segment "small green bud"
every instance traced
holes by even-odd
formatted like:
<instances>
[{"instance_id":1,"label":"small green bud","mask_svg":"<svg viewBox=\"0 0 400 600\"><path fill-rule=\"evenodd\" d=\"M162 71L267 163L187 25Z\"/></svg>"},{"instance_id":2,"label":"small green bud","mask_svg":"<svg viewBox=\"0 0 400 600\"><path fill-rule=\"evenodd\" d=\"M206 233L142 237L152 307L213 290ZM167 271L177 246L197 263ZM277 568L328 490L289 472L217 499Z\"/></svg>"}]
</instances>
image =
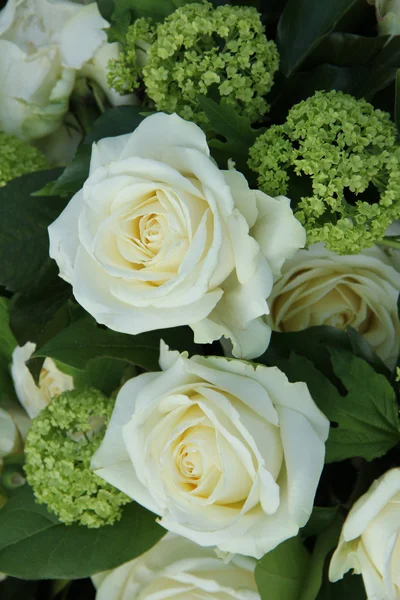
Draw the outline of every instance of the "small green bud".
<instances>
[{"instance_id":1,"label":"small green bud","mask_svg":"<svg viewBox=\"0 0 400 600\"><path fill-rule=\"evenodd\" d=\"M14 136L0 132L0 187L4 186L11 180L26 174L48 168L48 165L45 157L38 149Z\"/></svg>"},{"instance_id":2,"label":"small green bud","mask_svg":"<svg viewBox=\"0 0 400 600\"><path fill-rule=\"evenodd\" d=\"M94 528L113 523L121 517L121 509L130 499L90 471L90 461L102 440L114 406L114 401L106 398L100 391L93 389L67 391L56 397L52 401L33 421L27 436L25 448L26 460L25 470L28 482L32 487L38 502L47 505L49 510L54 513L67 525L76 522L89 527Z\"/></svg>"}]
</instances>

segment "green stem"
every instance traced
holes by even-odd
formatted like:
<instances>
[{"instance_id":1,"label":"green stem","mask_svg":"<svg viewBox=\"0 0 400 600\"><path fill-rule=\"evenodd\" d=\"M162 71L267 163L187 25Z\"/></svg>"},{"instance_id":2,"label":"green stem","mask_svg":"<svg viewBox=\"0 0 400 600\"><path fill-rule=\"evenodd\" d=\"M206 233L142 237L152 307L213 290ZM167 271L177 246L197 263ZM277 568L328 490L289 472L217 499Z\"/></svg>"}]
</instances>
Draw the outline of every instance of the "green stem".
<instances>
[{"instance_id":1,"label":"green stem","mask_svg":"<svg viewBox=\"0 0 400 600\"><path fill-rule=\"evenodd\" d=\"M393 238L389 236L390 237L385 237L381 240L376 243L380 245L392 248L400 249L400 240L397 236Z\"/></svg>"}]
</instances>

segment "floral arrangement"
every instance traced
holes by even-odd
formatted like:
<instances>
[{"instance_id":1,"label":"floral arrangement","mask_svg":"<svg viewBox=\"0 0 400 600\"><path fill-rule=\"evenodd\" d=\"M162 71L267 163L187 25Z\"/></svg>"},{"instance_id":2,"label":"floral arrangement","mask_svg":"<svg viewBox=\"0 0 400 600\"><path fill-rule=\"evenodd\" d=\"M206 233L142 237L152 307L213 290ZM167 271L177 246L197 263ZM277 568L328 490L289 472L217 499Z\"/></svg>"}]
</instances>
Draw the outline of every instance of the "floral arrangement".
<instances>
[{"instance_id":1,"label":"floral arrangement","mask_svg":"<svg viewBox=\"0 0 400 600\"><path fill-rule=\"evenodd\" d=\"M0 600L89 600L400 600L400 314L400 2L396 0L150 0L7 0L0 7L0 563Z\"/></svg>"}]
</instances>

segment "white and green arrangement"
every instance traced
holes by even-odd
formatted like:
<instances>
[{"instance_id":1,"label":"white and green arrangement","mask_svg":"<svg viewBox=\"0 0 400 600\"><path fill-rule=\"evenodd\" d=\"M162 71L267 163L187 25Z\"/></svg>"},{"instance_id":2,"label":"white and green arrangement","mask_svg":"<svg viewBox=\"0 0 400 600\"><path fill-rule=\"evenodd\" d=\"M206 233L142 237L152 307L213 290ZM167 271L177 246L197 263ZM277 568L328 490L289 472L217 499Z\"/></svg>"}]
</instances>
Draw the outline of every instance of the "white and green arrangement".
<instances>
[{"instance_id":1,"label":"white and green arrangement","mask_svg":"<svg viewBox=\"0 0 400 600\"><path fill-rule=\"evenodd\" d=\"M398 305L400 286L400 6L399 0L251 0L245 1L109 0L87 3L64 0L7 0L0 12L0 600L400 600L400 323Z\"/></svg>"}]
</instances>

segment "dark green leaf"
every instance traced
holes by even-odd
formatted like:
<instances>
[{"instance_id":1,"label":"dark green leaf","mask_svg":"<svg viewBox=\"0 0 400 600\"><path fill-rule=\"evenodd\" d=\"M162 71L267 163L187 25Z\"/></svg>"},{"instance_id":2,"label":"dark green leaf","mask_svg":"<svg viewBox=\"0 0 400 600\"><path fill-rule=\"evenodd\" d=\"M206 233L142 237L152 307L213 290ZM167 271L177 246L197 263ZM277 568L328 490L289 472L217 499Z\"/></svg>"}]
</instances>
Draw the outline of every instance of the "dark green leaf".
<instances>
[{"instance_id":1,"label":"dark green leaf","mask_svg":"<svg viewBox=\"0 0 400 600\"><path fill-rule=\"evenodd\" d=\"M273 332L269 347L264 355L256 360L268 365L273 365L281 358L288 358L292 352L310 359L315 366L327 376L332 375L332 368L328 346L350 352L366 361L378 372L390 378L390 371L373 351L367 342L355 329L348 327L346 331L328 326L315 326L302 331L283 333Z\"/></svg>"},{"instance_id":2,"label":"dark green leaf","mask_svg":"<svg viewBox=\"0 0 400 600\"><path fill-rule=\"evenodd\" d=\"M56 195L71 196L81 189L88 176L90 164L91 151L91 147L93 143L107 137L112 137L125 134L132 133L143 119L139 107L129 106L123 106L110 109L106 111L95 121L89 134L85 139L83 143L78 149L72 161L55 181L51 181L34 195L41 196Z\"/></svg>"},{"instance_id":3,"label":"dark green leaf","mask_svg":"<svg viewBox=\"0 0 400 600\"><path fill-rule=\"evenodd\" d=\"M9 301L4 298L0 298L0 371L7 371L11 361L12 353L16 345L16 341L9 325Z\"/></svg>"},{"instance_id":4,"label":"dark green leaf","mask_svg":"<svg viewBox=\"0 0 400 600\"><path fill-rule=\"evenodd\" d=\"M309 520L305 526L301 530L301 534L304 538L313 537L319 534L329 528L332 524L337 516L339 509L337 506L332 507L314 507L313 511Z\"/></svg>"},{"instance_id":5,"label":"dark green leaf","mask_svg":"<svg viewBox=\"0 0 400 600\"><path fill-rule=\"evenodd\" d=\"M0 283L12 291L27 292L34 288L40 278L44 276L52 264L48 254L49 243L47 228L59 215L65 207L66 201L58 197L38 198L30 195L61 172L57 169L29 174L14 180L7 185L0 189Z\"/></svg>"},{"instance_id":6,"label":"dark green leaf","mask_svg":"<svg viewBox=\"0 0 400 600\"><path fill-rule=\"evenodd\" d=\"M318 536L314 547L310 563L301 593L297 600L315 600L321 587L323 580L324 565L328 555L337 545L343 523L343 517L338 514L332 525Z\"/></svg>"},{"instance_id":7,"label":"dark green leaf","mask_svg":"<svg viewBox=\"0 0 400 600\"><path fill-rule=\"evenodd\" d=\"M1 600L35 600L39 597L37 595L38 589L38 582L22 581L22 580L9 577L4 581L0 583L0 596Z\"/></svg>"},{"instance_id":8,"label":"dark green leaf","mask_svg":"<svg viewBox=\"0 0 400 600\"><path fill-rule=\"evenodd\" d=\"M136 374L135 369L132 365L123 360L106 357L100 357L88 361L85 370L69 369L57 362L60 369L74 376L74 384L75 388L84 387L93 387L100 390L105 394L109 396L119 388L122 381L132 377Z\"/></svg>"},{"instance_id":9,"label":"dark green leaf","mask_svg":"<svg viewBox=\"0 0 400 600\"><path fill-rule=\"evenodd\" d=\"M277 42L281 58L281 68L285 76L288 76L300 66L307 56L311 54L327 35L333 31L341 20L358 4L360 0L328 0L324 2L315 2L315 0L289 0L279 21L278 28Z\"/></svg>"},{"instance_id":10,"label":"dark green leaf","mask_svg":"<svg viewBox=\"0 0 400 600\"><path fill-rule=\"evenodd\" d=\"M71 294L71 287L57 276L57 268L53 279L46 285L43 283L30 293L24 294L17 294L12 298L10 313L10 322L12 329L18 340L19 345L22 345L29 341L41 344L44 342L49 332L54 335L61 328L69 323L68 311L65 307L67 301ZM54 320L57 320L57 326L56 331L52 325L56 325Z\"/></svg>"},{"instance_id":11,"label":"dark green leaf","mask_svg":"<svg viewBox=\"0 0 400 600\"><path fill-rule=\"evenodd\" d=\"M110 21L112 15L115 7L115 3L114 0L97 0L97 4L99 8L99 10L101 14L106 20Z\"/></svg>"},{"instance_id":12,"label":"dark green leaf","mask_svg":"<svg viewBox=\"0 0 400 600\"><path fill-rule=\"evenodd\" d=\"M50 357L67 365L79 369L84 369L89 361L95 358L106 357L123 360L135 366L139 366L148 370L158 370L158 363L160 343L161 338L174 349L194 351L193 332L188 327L178 327L168 330L153 331L134 336L115 332L97 325L92 318L84 318L72 324L50 340L35 353L34 357Z\"/></svg>"},{"instance_id":13,"label":"dark green leaf","mask_svg":"<svg viewBox=\"0 0 400 600\"><path fill-rule=\"evenodd\" d=\"M215 136L210 139L209 144L213 155L223 168L227 168L228 159L234 160L239 171L246 172L248 168L247 164L249 148L253 145L256 139L264 130L260 129L256 130L251 127L250 120L246 117L238 115L234 107L223 102L219 104L210 98L201 95L198 99L200 106L205 113L210 123L210 128L213 134L217 134L218 140Z\"/></svg>"},{"instance_id":14,"label":"dark green leaf","mask_svg":"<svg viewBox=\"0 0 400 600\"><path fill-rule=\"evenodd\" d=\"M293 353L286 363L281 365L291 381L305 381L315 402L333 425L326 446L326 462L333 462L355 457L362 457L369 461L383 455L400 441L398 411L395 393L387 379L374 371L368 363L349 353L329 348L333 370L343 389L344 396L310 361Z\"/></svg>"},{"instance_id":15,"label":"dark green leaf","mask_svg":"<svg viewBox=\"0 0 400 600\"><path fill-rule=\"evenodd\" d=\"M26 485L15 493L0 513L0 571L22 579L77 579L90 576L97 572L114 568L130 560L151 548L164 534L165 530L156 524L155 515L133 502L126 506L121 520L112 526L107 526L97 529L91 529L77 525L65 526L42 505L36 504L31 489Z\"/></svg>"},{"instance_id":16,"label":"dark green leaf","mask_svg":"<svg viewBox=\"0 0 400 600\"><path fill-rule=\"evenodd\" d=\"M366 594L361 575L353 575L350 573L346 574L343 579L335 583L330 583L328 577L327 568L325 568L325 573L322 587L318 595L316 600L366 600Z\"/></svg>"},{"instance_id":17,"label":"dark green leaf","mask_svg":"<svg viewBox=\"0 0 400 600\"><path fill-rule=\"evenodd\" d=\"M365 97L369 100L378 92L386 87L395 77L396 69L385 65L371 65L360 67L341 67L328 64L324 64L305 72L297 72L288 79L282 81L276 88L271 110L271 115L274 119L281 120L285 119L290 108L295 104L311 96L318 90L339 90L359 98Z\"/></svg>"},{"instance_id":18,"label":"dark green leaf","mask_svg":"<svg viewBox=\"0 0 400 600\"><path fill-rule=\"evenodd\" d=\"M323 63L327 63L338 66L351 67L363 66L376 59L379 61L379 54L387 42L387 38L383 36L368 37L349 33L335 32L324 38L313 54L309 56L306 63L308 67Z\"/></svg>"},{"instance_id":19,"label":"dark green leaf","mask_svg":"<svg viewBox=\"0 0 400 600\"><path fill-rule=\"evenodd\" d=\"M58 195L64 197L72 196L82 187L84 182L87 178L89 171L90 164L91 146L83 144L78 149L73 159L57 179L48 183L48 184L34 194L36 196L47 196Z\"/></svg>"},{"instance_id":20,"label":"dark green leaf","mask_svg":"<svg viewBox=\"0 0 400 600\"><path fill-rule=\"evenodd\" d=\"M400 133L400 69L398 69L396 73L395 86L396 84L395 102L395 120L398 132Z\"/></svg>"},{"instance_id":21,"label":"dark green leaf","mask_svg":"<svg viewBox=\"0 0 400 600\"><path fill-rule=\"evenodd\" d=\"M272 551L265 555L257 564L255 571L255 576L259 592L262 600L297 600L299 594L302 588L304 580L306 576L309 563L309 557L308 553L302 544L299 537L295 537L284 542Z\"/></svg>"}]
</instances>

